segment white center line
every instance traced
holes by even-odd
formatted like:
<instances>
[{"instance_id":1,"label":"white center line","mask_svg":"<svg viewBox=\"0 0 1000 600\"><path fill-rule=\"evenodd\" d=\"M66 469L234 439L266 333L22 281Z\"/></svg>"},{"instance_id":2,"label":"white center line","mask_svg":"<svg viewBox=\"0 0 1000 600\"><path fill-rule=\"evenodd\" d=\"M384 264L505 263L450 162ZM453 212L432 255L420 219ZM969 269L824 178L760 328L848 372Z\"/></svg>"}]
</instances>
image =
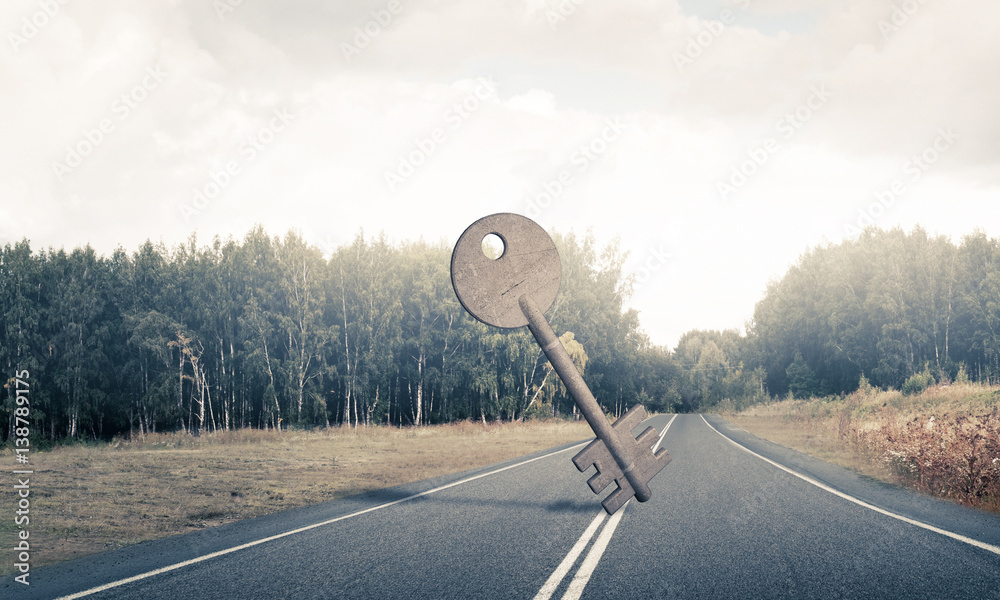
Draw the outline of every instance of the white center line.
<instances>
[{"instance_id":1,"label":"white center line","mask_svg":"<svg viewBox=\"0 0 1000 600\"><path fill-rule=\"evenodd\" d=\"M660 444L661 444L667 432L675 419L676 419L677 415L675 414L670 420L662 432L656 444L652 448L652 452L656 452L659 448Z\"/></svg>"},{"instance_id":2,"label":"white center line","mask_svg":"<svg viewBox=\"0 0 1000 600\"><path fill-rule=\"evenodd\" d=\"M611 517L592 547L575 575L561 600L579 600L596 567L607 547L631 499L626 504Z\"/></svg>"},{"instance_id":3,"label":"white center line","mask_svg":"<svg viewBox=\"0 0 1000 600\"><path fill-rule=\"evenodd\" d=\"M833 488L794 471L747 448L727 436L711 425L702 414L703 420L710 428L732 444L758 458L821 489L855 504L901 521L951 538L1000 555L1000 547L983 542L921 522L875 506Z\"/></svg>"},{"instance_id":4,"label":"white center line","mask_svg":"<svg viewBox=\"0 0 1000 600\"><path fill-rule=\"evenodd\" d=\"M555 591L604 520L606 512L601 510L574 545L570 551L553 572L534 598L534 600L548 600Z\"/></svg>"},{"instance_id":5,"label":"white center line","mask_svg":"<svg viewBox=\"0 0 1000 600\"><path fill-rule=\"evenodd\" d=\"M629 501L610 518L570 583L562 600L576 600L580 597L600 559L605 551L630 501ZM584 532L550 576L533 600L548 600L559 586L604 520L605 512L601 511ZM656 452L677 415L675 414L663 429L656 444L652 447L652 451Z\"/></svg>"},{"instance_id":6,"label":"white center line","mask_svg":"<svg viewBox=\"0 0 1000 600\"><path fill-rule=\"evenodd\" d=\"M371 507L324 521L208 554L102 585L69 595L60 597L55 600L72 600L145 579L255 546L375 511L392 506L486 477L590 444L591 440L556 451L444 485L393 501Z\"/></svg>"}]
</instances>

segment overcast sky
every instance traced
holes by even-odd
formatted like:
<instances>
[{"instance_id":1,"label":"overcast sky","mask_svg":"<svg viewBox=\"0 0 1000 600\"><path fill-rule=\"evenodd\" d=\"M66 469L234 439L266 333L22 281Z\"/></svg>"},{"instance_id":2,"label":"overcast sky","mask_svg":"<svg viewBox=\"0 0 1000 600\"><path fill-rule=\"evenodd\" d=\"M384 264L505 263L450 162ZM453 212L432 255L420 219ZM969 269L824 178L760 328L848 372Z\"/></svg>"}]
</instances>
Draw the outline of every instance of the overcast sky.
<instances>
[{"instance_id":1,"label":"overcast sky","mask_svg":"<svg viewBox=\"0 0 1000 600\"><path fill-rule=\"evenodd\" d=\"M601 245L617 237L639 282L632 301L652 342L672 346L687 329L743 328L770 279L779 278L808 248L853 237L859 224L924 229L959 240L977 227L1000 238L1000 36L995 35L1000 3L983 0L908 0L853 2L826 0L433 0L319 1L237 0L159 1L7 0L0 11L0 113L0 245L28 237L34 249L90 244L106 256L120 245L131 252L147 238L174 246L195 232L203 245L216 236L241 238L257 222L274 236L293 228L329 253L361 230L399 240L455 241L469 223L492 212L519 212L558 232L592 233Z\"/></svg>"}]
</instances>

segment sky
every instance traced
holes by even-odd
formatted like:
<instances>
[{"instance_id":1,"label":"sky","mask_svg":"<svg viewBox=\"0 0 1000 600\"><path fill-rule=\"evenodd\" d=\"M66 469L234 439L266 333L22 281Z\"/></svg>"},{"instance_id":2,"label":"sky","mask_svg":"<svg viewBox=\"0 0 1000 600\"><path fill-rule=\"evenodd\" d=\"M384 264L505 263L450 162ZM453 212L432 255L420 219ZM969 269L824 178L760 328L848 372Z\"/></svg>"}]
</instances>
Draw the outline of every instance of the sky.
<instances>
[{"instance_id":1,"label":"sky","mask_svg":"<svg viewBox=\"0 0 1000 600\"><path fill-rule=\"evenodd\" d=\"M131 252L147 239L172 247L196 235L201 246L216 237L240 239L258 223L274 236L294 229L328 254L358 234L453 244L467 226L484 215L505 211L526 215L551 231L593 236L599 248L617 241L636 284L630 301L652 343L673 347L689 329L743 329L770 281L779 279L808 249L856 237L863 226L921 228L956 242L977 229L1000 238L1000 36L981 24L1000 22L1000 3L983 0L905 0L857 2L826 0L377 0L371 1L185 0L7 0L0 9L0 133L0 246L27 238L35 249L90 245L107 256L120 246Z\"/></svg>"}]
</instances>

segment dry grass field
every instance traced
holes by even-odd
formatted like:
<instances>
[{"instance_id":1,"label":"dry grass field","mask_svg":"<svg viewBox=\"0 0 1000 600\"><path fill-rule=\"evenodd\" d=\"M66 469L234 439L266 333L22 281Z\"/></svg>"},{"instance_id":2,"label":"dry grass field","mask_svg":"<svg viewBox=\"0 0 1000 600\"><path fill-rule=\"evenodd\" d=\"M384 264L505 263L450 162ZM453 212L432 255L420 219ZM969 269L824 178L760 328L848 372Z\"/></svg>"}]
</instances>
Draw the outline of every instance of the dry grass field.
<instances>
[{"instance_id":1,"label":"dry grass field","mask_svg":"<svg viewBox=\"0 0 1000 600\"><path fill-rule=\"evenodd\" d=\"M973 384L953 384L931 387L918 394L907 396L898 391L866 390L843 397L783 401L753 406L741 412L723 415L731 422L757 436L854 470L861 474L1000 513L1000 388Z\"/></svg>"},{"instance_id":2,"label":"dry grass field","mask_svg":"<svg viewBox=\"0 0 1000 600\"><path fill-rule=\"evenodd\" d=\"M243 430L192 436L185 434L158 434L100 445L69 445L31 454L31 565L35 567L130 544L479 467L592 436L587 422L532 421L522 423L486 425L468 422L418 428L371 427L303 431ZM11 573L16 530L12 518L0 519L0 573ZM14 511L14 497L4 492L6 510ZM13 464L12 450L0 452L0 460Z\"/></svg>"}]
</instances>

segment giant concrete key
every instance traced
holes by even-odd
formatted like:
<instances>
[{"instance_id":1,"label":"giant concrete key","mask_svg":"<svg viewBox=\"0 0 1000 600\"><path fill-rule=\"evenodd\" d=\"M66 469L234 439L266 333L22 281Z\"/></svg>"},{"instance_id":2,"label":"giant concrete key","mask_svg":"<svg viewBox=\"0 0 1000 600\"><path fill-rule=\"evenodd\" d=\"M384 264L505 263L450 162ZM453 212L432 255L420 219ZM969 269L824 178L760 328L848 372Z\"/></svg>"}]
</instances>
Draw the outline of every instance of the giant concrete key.
<instances>
[{"instance_id":1,"label":"giant concrete key","mask_svg":"<svg viewBox=\"0 0 1000 600\"><path fill-rule=\"evenodd\" d=\"M504 328L516 328L527 325L598 438L572 459L581 472L593 464L598 472L587 482L597 495L614 481L618 487L602 503L608 513L613 514L634 495L642 503L652 496L647 483L672 459L664 448L653 454L652 447L658 437L654 427L648 427L635 439L630 431L647 417L643 405L637 404L611 425L543 314L554 302L560 285L561 265L557 249L548 234L531 219L511 213L499 213L482 218L468 227L456 243L451 262L452 281L457 297L472 316L488 325ZM483 240L491 234L498 236L504 245L501 255L494 259L483 253Z\"/></svg>"}]
</instances>

